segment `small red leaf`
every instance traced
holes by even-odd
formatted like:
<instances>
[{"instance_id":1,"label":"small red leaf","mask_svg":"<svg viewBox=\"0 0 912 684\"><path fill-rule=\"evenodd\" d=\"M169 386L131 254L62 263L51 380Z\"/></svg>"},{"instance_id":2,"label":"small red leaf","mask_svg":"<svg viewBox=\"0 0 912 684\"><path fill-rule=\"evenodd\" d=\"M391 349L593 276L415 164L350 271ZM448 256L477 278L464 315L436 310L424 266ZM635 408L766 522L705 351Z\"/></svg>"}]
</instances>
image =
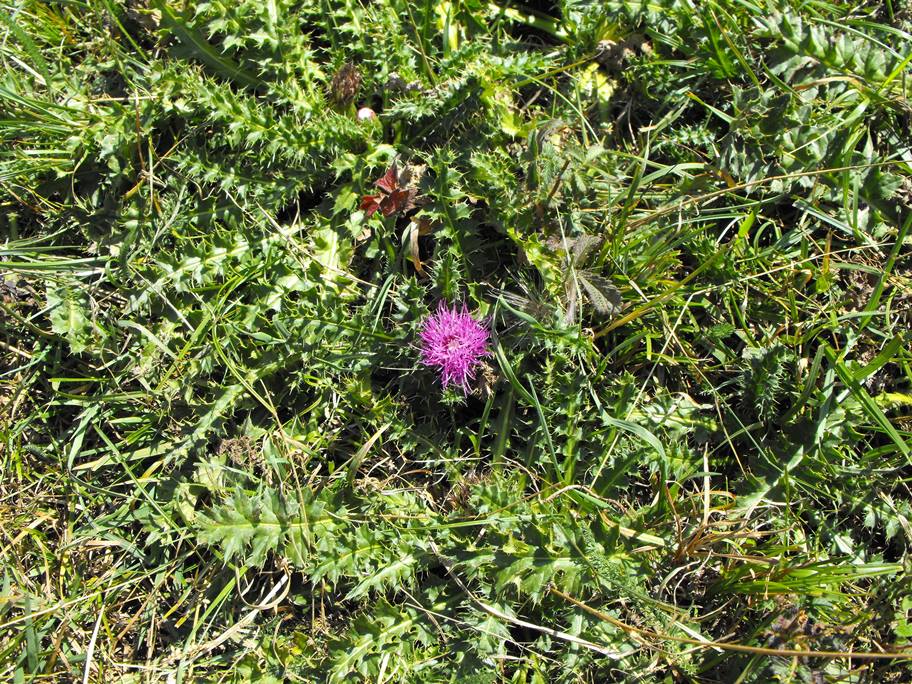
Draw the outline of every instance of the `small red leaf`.
<instances>
[{"instance_id":1,"label":"small red leaf","mask_svg":"<svg viewBox=\"0 0 912 684\"><path fill-rule=\"evenodd\" d=\"M380 203L380 209L384 216L391 216L392 214L406 210L410 202L412 191L400 189L396 189L390 194L383 198Z\"/></svg>"},{"instance_id":2,"label":"small red leaf","mask_svg":"<svg viewBox=\"0 0 912 684\"><path fill-rule=\"evenodd\" d=\"M380 195L365 195L362 199L360 206L360 209L366 212L366 217L369 218L381 207Z\"/></svg>"},{"instance_id":3,"label":"small red leaf","mask_svg":"<svg viewBox=\"0 0 912 684\"><path fill-rule=\"evenodd\" d=\"M386 172L382 178L375 182L375 185L387 193L392 193L399 188L399 178L396 163L394 162Z\"/></svg>"}]
</instances>

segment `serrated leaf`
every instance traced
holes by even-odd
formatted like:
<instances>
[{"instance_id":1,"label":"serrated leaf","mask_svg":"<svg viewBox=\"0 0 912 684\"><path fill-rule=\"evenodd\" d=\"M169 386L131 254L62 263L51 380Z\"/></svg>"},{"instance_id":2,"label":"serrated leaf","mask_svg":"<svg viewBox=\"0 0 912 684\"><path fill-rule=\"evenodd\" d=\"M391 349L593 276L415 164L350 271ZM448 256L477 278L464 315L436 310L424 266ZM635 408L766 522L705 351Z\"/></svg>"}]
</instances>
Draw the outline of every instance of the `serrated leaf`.
<instances>
[{"instance_id":1,"label":"serrated leaf","mask_svg":"<svg viewBox=\"0 0 912 684\"><path fill-rule=\"evenodd\" d=\"M574 265L583 266L595 248L599 247L602 243L603 239L597 236L587 234L579 236L574 242L573 247L573 259Z\"/></svg>"},{"instance_id":2,"label":"serrated leaf","mask_svg":"<svg viewBox=\"0 0 912 684\"><path fill-rule=\"evenodd\" d=\"M251 496L238 489L225 503L197 516L198 538L204 543L220 547L226 562L237 556L244 558L246 564L259 566L264 563L269 552L284 553L291 529L306 527L308 531L315 519L311 514L315 511L307 511L307 515L300 515L300 507L296 501L285 500L278 492L271 490Z\"/></svg>"},{"instance_id":3,"label":"serrated leaf","mask_svg":"<svg viewBox=\"0 0 912 684\"><path fill-rule=\"evenodd\" d=\"M612 283L605 278L589 271L577 271L576 278L585 291L590 301L601 316L612 316L620 310L622 302L621 293Z\"/></svg>"},{"instance_id":4,"label":"serrated leaf","mask_svg":"<svg viewBox=\"0 0 912 684\"><path fill-rule=\"evenodd\" d=\"M387 586L407 585L414 574L414 567L417 563L417 559L412 553L407 553L400 558L377 570L356 585L346 596L346 600L360 598L373 589L377 589Z\"/></svg>"},{"instance_id":5,"label":"serrated leaf","mask_svg":"<svg viewBox=\"0 0 912 684\"><path fill-rule=\"evenodd\" d=\"M89 308L88 297L74 285L49 282L47 289L47 302L52 330L58 334L66 336L72 352L77 355L86 349L91 339L92 327L89 315Z\"/></svg>"}]
</instances>

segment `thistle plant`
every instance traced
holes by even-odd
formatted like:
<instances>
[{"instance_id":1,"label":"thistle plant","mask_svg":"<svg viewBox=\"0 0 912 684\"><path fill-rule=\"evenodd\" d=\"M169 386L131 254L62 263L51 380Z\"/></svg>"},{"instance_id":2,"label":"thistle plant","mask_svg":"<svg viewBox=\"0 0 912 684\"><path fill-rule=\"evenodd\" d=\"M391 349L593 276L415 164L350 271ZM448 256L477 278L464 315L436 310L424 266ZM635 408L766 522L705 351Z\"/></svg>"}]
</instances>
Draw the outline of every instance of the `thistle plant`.
<instances>
[{"instance_id":1,"label":"thistle plant","mask_svg":"<svg viewBox=\"0 0 912 684\"><path fill-rule=\"evenodd\" d=\"M457 386L468 396L471 384L484 357L491 355L487 347L490 335L488 329L481 323L472 318L463 304L461 309L450 307L441 301L436 312L425 321L420 336L423 344L421 352L422 362L427 365L438 369L443 387Z\"/></svg>"},{"instance_id":2,"label":"thistle plant","mask_svg":"<svg viewBox=\"0 0 912 684\"><path fill-rule=\"evenodd\" d=\"M239 0L6 0L0 11L0 682L555 682L912 682L912 496L908 488L912 448L912 152L908 135L912 32L908 2L585 0L467 2ZM407 354L428 376L398 373ZM444 393L439 402L416 396L422 383ZM469 296L486 298L485 319L472 309Z\"/></svg>"}]
</instances>

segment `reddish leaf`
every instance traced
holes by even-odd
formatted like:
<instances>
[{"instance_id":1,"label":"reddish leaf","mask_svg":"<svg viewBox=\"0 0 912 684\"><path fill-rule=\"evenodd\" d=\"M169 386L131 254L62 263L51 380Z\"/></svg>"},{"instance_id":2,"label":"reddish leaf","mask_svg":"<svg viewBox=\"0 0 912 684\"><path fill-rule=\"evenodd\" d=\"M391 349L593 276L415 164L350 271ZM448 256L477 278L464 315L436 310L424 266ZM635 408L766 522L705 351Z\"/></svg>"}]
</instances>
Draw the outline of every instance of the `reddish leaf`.
<instances>
[{"instance_id":1,"label":"reddish leaf","mask_svg":"<svg viewBox=\"0 0 912 684\"><path fill-rule=\"evenodd\" d=\"M381 206L380 195L365 195L362 199L360 206L361 210L365 211L367 218L371 217Z\"/></svg>"},{"instance_id":2,"label":"reddish leaf","mask_svg":"<svg viewBox=\"0 0 912 684\"><path fill-rule=\"evenodd\" d=\"M375 185L387 193L392 193L398 189L399 185L399 178L396 163L394 162L386 172L382 178L375 182Z\"/></svg>"},{"instance_id":3,"label":"reddish leaf","mask_svg":"<svg viewBox=\"0 0 912 684\"><path fill-rule=\"evenodd\" d=\"M410 191L397 189L385 197L380 202L380 210L384 216L390 216L395 213L402 211L407 207L410 197Z\"/></svg>"},{"instance_id":4,"label":"reddish leaf","mask_svg":"<svg viewBox=\"0 0 912 684\"><path fill-rule=\"evenodd\" d=\"M409 175L406 169L400 177L395 161L380 179L373 184L380 189L381 193L374 195L364 195L361 204L361 209L365 211L368 218L379 209L384 216L388 217L398 213L404 213L415 207L414 200L417 194L417 190L413 188L403 188L400 182Z\"/></svg>"}]
</instances>

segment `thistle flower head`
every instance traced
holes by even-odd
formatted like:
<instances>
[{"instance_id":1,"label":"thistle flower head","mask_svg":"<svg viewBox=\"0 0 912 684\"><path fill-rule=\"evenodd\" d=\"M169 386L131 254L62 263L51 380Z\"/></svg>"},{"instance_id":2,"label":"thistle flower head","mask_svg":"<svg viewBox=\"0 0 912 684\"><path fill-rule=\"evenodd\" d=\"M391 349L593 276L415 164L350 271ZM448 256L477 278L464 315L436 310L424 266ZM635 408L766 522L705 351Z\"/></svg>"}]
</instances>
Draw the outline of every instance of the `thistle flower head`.
<instances>
[{"instance_id":1,"label":"thistle flower head","mask_svg":"<svg viewBox=\"0 0 912 684\"><path fill-rule=\"evenodd\" d=\"M469 384L475 377L476 372L483 358L491 354L487 347L490 335L486 327L471 317L463 304L461 310L441 302L436 312L425 320L420 336L422 341L421 356L424 364L438 369L444 388L453 385L460 387L466 396L470 391Z\"/></svg>"},{"instance_id":2,"label":"thistle flower head","mask_svg":"<svg viewBox=\"0 0 912 684\"><path fill-rule=\"evenodd\" d=\"M362 77L357 67L350 63L345 63L339 69L332 78L330 86L331 97L340 105L348 105L353 101L361 86L362 82Z\"/></svg>"}]
</instances>

